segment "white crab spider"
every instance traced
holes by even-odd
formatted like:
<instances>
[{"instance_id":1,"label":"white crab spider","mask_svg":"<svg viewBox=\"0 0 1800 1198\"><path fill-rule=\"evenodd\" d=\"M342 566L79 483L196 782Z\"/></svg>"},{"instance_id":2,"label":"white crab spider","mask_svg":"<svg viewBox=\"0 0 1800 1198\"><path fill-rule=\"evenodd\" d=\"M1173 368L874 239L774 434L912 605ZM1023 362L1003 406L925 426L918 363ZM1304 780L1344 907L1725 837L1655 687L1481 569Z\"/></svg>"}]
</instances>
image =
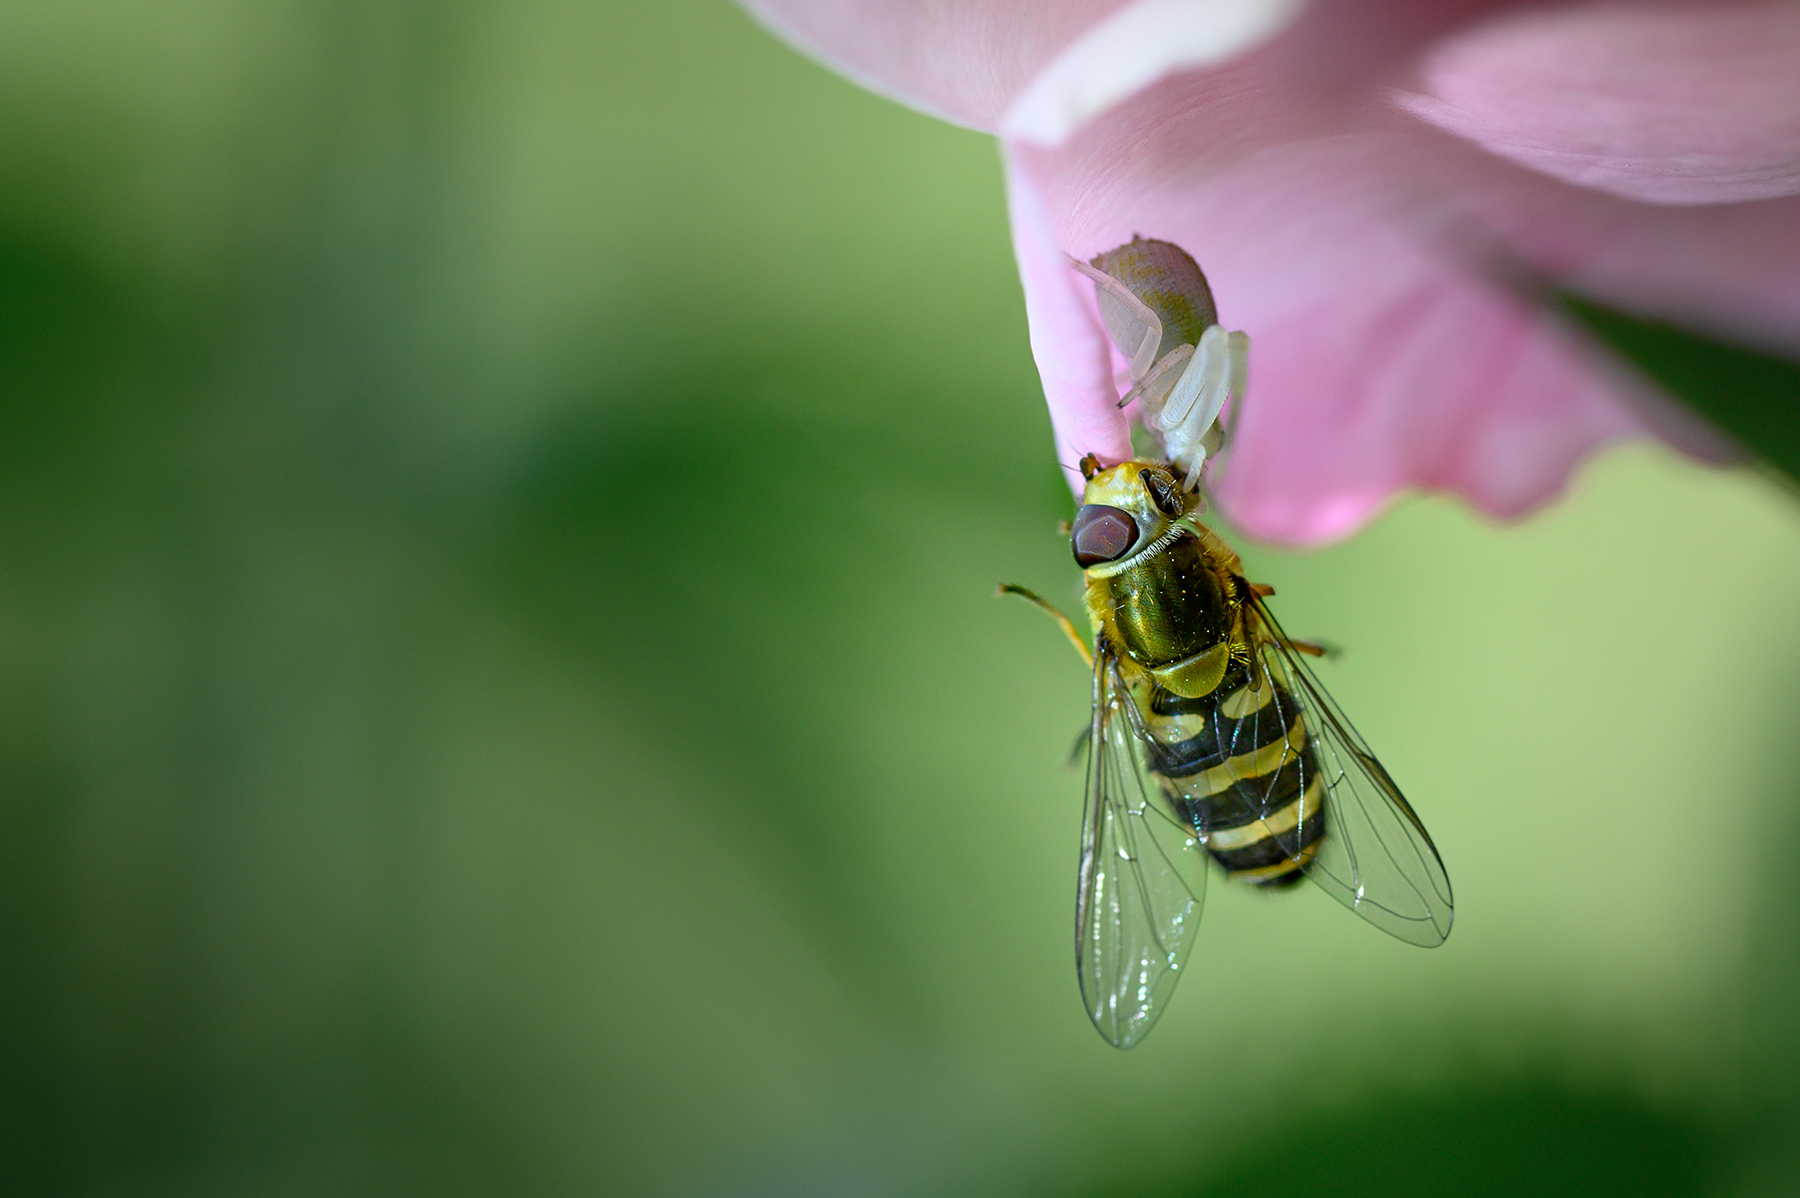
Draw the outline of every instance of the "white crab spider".
<instances>
[{"instance_id":1,"label":"white crab spider","mask_svg":"<svg viewBox=\"0 0 1800 1198\"><path fill-rule=\"evenodd\" d=\"M1209 455L1217 452L1225 436L1219 417L1228 399L1242 398L1247 378L1248 336L1219 326L1208 284L1191 257L1172 243L1136 238L1131 243L1096 257L1094 266L1071 258L1072 266L1095 283L1101 316L1115 345L1127 360L1133 385L1120 401L1120 407L1139 400L1144 427L1161 442L1166 458L1185 473L1184 487L1195 489Z\"/></svg>"}]
</instances>

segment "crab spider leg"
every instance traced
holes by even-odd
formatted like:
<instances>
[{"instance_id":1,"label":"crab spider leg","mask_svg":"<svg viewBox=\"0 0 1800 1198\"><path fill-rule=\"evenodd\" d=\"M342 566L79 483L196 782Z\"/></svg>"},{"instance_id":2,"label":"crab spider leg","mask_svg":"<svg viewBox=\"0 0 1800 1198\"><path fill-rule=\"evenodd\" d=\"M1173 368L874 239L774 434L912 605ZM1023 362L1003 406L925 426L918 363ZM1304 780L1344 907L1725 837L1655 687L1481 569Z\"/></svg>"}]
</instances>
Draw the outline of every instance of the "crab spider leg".
<instances>
[{"instance_id":1,"label":"crab spider leg","mask_svg":"<svg viewBox=\"0 0 1800 1198\"><path fill-rule=\"evenodd\" d=\"M1219 325L1212 325L1205 330L1184 373L1169 396L1157 423L1167 432L1187 424L1195 433L1203 432L1217 416L1224 403L1226 333Z\"/></svg>"},{"instance_id":2,"label":"crab spider leg","mask_svg":"<svg viewBox=\"0 0 1800 1198\"><path fill-rule=\"evenodd\" d=\"M1228 387L1229 395L1235 399L1241 399L1245 392L1247 384L1249 341L1248 335L1240 330L1228 333L1228 352L1229 372Z\"/></svg>"},{"instance_id":3,"label":"crab spider leg","mask_svg":"<svg viewBox=\"0 0 1800 1198\"><path fill-rule=\"evenodd\" d=\"M1134 400L1143 399L1150 403L1160 404L1182 377L1178 369L1188 363L1194 351L1194 346L1184 344L1178 346L1158 359L1154 367L1122 397L1118 404L1120 408L1126 407Z\"/></svg>"},{"instance_id":4,"label":"crab spider leg","mask_svg":"<svg viewBox=\"0 0 1800 1198\"><path fill-rule=\"evenodd\" d=\"M1247 381L1247 361L1249 342L1247 335L1241 332L1231 332L1227 334L1225 350L1225 375L1220 389L1219 402L1232 404L1229 414L1219 410L1210 426L1206 428L1199 442L1202 458L1215 457L1234 439L1237 426L1242 414L1241 401L1244 395Z\"/></svg>"},{"instance_id":5,"label":"crab spider leg","mask_svg":"<svg viewBox=\"0 0 1800 1198\"><path fill-rule=\"evenodd\" d=\"M1134 380L1143 378L1154 363L1163 338L1162 320L1122 283L1087 263L1071 257L1069 261L1076 270L1093 281L1100 290L1099 301L1102 307L1102 315L1122 317L1132 326L1143 330L1136 347L1120 345L1120 349L1130 362L1131 376ZM1106 321L1110 334L1113 321Z\"/></svg>"}]
</instances>

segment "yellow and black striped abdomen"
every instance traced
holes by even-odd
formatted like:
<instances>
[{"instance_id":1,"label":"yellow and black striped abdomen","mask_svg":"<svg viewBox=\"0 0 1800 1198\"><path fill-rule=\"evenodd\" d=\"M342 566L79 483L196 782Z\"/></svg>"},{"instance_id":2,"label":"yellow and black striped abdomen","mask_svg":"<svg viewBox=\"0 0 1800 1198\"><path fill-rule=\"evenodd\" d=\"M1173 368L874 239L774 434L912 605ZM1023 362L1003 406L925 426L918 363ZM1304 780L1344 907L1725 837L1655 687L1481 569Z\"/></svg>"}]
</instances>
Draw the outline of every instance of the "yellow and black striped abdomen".
<instances>
[{"instance_id":1,"label":"yellow and black striped abdomen","mask_svg":"<svg viewBox=\"0 0 1800 1198\"><path fill-rule=\"evenodd\" d=\"M1203 697L1183 698L1152 684L1141 708L1150 738L1147 764L1179 811L1192 822L1209 853L1235 879L1266 886L1298 882L1301 868L1313 856L1324 833L1325 785L1300 704L1265 672L1253 688L1248 667L1235 663L1217 688Z\"/></svg>"}]
</instances>

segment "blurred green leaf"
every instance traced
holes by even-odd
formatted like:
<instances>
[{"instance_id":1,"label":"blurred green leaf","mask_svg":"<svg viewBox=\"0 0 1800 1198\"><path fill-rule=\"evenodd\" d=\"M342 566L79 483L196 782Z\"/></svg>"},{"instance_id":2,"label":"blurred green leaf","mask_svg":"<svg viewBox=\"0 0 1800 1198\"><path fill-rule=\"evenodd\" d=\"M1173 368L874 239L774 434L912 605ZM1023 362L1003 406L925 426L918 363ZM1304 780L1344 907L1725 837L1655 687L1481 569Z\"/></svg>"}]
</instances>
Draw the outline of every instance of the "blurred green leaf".
<instances>
[{"instance_id":1,"label":"blurred green leaf","mask_svg":"<svg viewBox=\"0 0 1800 1198\"><path fill-rule=\"evenodd\" d=\"M1360 1109L1318 1114L1276 1152L1264 1145L1223 1169L1192 1194L1227 1195L1252 1191L1331 1194L1342 1198L1406 1198L1413 1195L1583 1195L1624 1192L1640 1196L1704 1194L1719 1153L1716 1134L1701 1122L1657 1110L1650 1103L1603 1091L1585 1095L1554 1079L1520 1077L1508 1083L1422 1099L1395 1093Z\"/></svg>"},{"instance_id":2,"label":"blurred green leaf","mask_svg":"<svg viewBox=\"0 0 1800 1198\"><path fill-rule=\"evenodd\" d=\"M1670 325L1631 316L1565 295L1562 306L1590 332L1759 457L1794 480L1800 480L1800 424L1794 419L1800 400L1800 364L1743 347L1719 342Z\"/></svg>"}]
</instances>

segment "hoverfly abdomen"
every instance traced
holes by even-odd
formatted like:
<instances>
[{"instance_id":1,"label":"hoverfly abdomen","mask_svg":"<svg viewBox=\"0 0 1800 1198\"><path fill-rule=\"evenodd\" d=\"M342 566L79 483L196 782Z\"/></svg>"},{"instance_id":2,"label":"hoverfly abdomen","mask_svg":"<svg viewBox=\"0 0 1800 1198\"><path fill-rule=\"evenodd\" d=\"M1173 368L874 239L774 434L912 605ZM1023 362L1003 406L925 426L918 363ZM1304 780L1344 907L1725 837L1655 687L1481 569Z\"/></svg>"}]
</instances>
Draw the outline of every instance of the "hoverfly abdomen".
<instances>
[{"instance_id":1,"label":"hoverfly abdomen","mask_svg":"<svg viewBox=\"0 0 1800 1198\"><path fill-rule=\"evenodd\" d=\"M1146 765L1174 806L1191 821L1206 851L1233 879L1267 886L1297 881L1324 834L1324 785L1299 702L1259 667L1255 684L1248 666L1235 664L1213 692L1197 698L1182 698L1153 685L1142 709L1149 748Z\"/></svg>"}]
</instances>

